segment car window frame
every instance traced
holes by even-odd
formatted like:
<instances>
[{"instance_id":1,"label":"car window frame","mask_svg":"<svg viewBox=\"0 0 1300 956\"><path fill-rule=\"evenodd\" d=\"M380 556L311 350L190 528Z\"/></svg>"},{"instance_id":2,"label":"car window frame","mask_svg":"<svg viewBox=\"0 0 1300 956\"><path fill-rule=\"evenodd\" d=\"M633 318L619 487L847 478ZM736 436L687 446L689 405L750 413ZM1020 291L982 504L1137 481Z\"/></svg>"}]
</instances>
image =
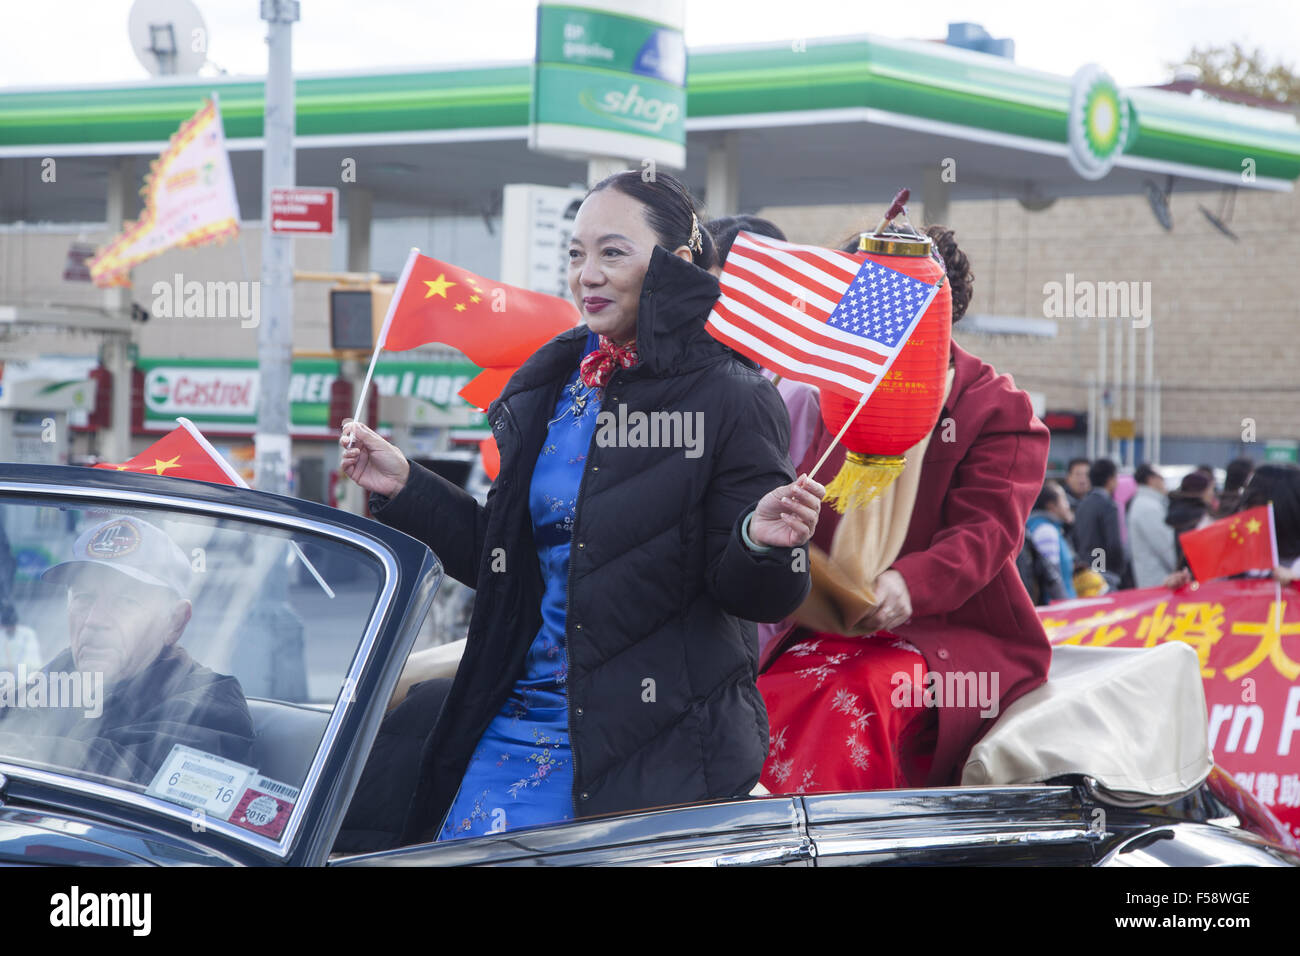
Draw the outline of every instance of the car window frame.
<instances>
[{"instance_id":1,"label":"car window frame","mask_svg":"<svg viewBox=\"0 0 1300 956\"><path fill-rule=\"evenodd\" d=\"M360 678L370 664L379 635L390 619L399 578L398 557L382 542L351 528L300 515L286 515L247 506L134 489L101 487L0 477L0 505L64 507L80 502L106 502L111 507L177 511L212 519L233 518L289 532L298 531L335 540L358 548L377 558L384 573L376 602L330 712L330 716L281 837L273 839L220 820L202 818L202 833L214 833L281 860L291 857L303 835L302 824L319 793L322 771L339 741L339 729L354 707L364 706L349 689L359 686ZM193 826L196 817L192 808L86 776L9 762L0 754L0 774L93 796Z\"/></svg>"}]
</instances>

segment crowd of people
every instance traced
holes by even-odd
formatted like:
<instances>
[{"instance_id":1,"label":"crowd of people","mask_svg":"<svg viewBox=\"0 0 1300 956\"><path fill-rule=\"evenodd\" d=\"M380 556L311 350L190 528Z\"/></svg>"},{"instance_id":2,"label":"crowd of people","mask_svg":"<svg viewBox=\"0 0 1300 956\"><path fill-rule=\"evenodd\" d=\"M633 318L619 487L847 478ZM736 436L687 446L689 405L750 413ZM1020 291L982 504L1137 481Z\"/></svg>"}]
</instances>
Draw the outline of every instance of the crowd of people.
<instances>
[{"instance_id":1,"label":"crowd of people","mask_svg":"<svg viewBox=\"0 0 1300 956\"><path fill-rule=\"evenodd\" d=\"M1300 574L1300 467L1284 463L1257 463L1243 456L1226 464L1224 486L1217 488L1215 470L1204 464L1187 473L1171 492L1160 470L1146 462L1136 468L1126 489L1116 463L1110 459L1074 458L1068 464L1063 481L1046 480L1026 524L1025 540L1017 561L1022 580L1037 605L1125 589L1163 586L1177 589L1193 580L1182 550L1180 536L1236 512L1273 503L1279 562L1272 574L1286 584Z\"/></svg>"}]
</instances>

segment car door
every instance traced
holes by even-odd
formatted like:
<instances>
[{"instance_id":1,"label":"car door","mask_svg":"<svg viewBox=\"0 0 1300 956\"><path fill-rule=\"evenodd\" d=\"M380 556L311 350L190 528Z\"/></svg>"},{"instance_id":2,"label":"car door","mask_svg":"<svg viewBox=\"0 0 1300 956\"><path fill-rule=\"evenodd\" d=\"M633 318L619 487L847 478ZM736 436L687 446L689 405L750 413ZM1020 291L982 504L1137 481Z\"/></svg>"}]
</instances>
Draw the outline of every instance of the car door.
<instances>
[{"instance_id":1,"label":"car door","mask_svg":"<svg viewBox=\"0 0 1300 956\"><path fill-rule=\"evenodd\" d=\"M916 865L970 866L975 865L1092 865L1096 848L1107 835L1071 787L1026 786L945 788L805 795L802 799L817 866Z\"/></svg>"},{"instance_id":2,"label":"car door","mask_svg":"<svg viewBox=\"0 0 1300 956\"><path fill-rule=\"evenodd\" d=\"M177 842L199 845L232 862L314 865L325 861L406 656L442 577L441 566L424 545L375 522L318 504L203 482L103 470L6 464L0 474L0 518L16 569L11 595L21 626L32 632L41 664L6 674L0 659L0 773L6 780L2 800L12 825L51 827L81 816L119 822L132 833L158 832ZM85 708L47 704L55 687L84 692ZM168 850L157 862L175 862L179 855ZM44 687L40 701L26 689Z\"/></svg>"},{"instance_id":3,"label":"car door","mask_svg":"<svg viewBox=\"0 0 1300 956\"><path fill-rule=\"evenodd\" d=\"M616 865L719 866L809 866L812 861L812 848L806 830L801 803L797 798L772 796L609 815L557 825L409 847L378 853L332 859L333 866L455 866L478 865L536 866Z\"/></svg>"}]
</instances>

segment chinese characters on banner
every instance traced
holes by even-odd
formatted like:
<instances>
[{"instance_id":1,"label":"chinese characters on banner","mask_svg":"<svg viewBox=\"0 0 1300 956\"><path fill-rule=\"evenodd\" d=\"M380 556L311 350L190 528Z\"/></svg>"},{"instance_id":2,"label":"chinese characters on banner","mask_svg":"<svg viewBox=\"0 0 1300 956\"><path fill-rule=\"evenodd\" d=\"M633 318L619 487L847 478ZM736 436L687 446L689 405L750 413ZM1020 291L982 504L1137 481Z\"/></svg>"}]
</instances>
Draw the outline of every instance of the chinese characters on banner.
<instances>
[{"instance_id":1,"label":"chinese characters on banner","mask_svg":"<svg viewBox=\"0 0 1300 956\"><path fill-rule=\"evenodd\" d=\"M1217 764L1273 812L1294 835L1300 836L1300 588L1288 585L1279 592L1271 579L1215 580L1194 589L1147 588L1042 607L1037 609L1052 643L1092 646L1149 647L1165 641L1184 641L1198 653L1206 693L1209 741Z\"/></svg>"}]
</instances>

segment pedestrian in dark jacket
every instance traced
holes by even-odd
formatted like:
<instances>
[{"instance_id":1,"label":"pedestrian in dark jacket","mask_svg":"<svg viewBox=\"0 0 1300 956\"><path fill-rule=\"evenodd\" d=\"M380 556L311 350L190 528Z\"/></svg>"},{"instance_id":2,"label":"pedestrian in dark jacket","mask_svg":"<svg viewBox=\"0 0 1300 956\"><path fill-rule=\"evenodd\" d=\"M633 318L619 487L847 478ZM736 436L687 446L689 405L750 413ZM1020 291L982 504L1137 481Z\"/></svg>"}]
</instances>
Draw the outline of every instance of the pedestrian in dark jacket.
<instances>
[{"instance_id":1,"label":"pedestrian in dark jacket","mask_svg":"<svg viewBox=\"0 0 1300 956\"><path fill-rule=\"evenodd\" d=\"M1113 461L1102 458L1092 463L1089 474L1092 489L1083 498L1075 509L1074 530L1076 549L1081 566L1090 567L1103 575L1114 589L1123 586L1131 586L1127 579L1128 562L1120 530L1119 511L1113 497L1118 481L1117 467Z\"/></svg>"},{"instance_id":2,"label":"pedestrian in dark jacket","mask_svg":"<svg viewBox=\"0 0 1300 956\"><path fill-rule=\"evenodd\" d=\"M778 621L801 603L809 588L806 561L795 550L813 534L823 488L806 477L792 483L786 413L774 386L703 329L720 287L707 271L714 249L683 186L662 172L651 183L628 171L594 186L577 215L570 250L570 288L585 323L546 344L516 373L487 412L502 462L485 507L458 488L410 462L370 429L350 422L343 437L343 470L371 492L374 514L428 543L452 576L478 590L464 657L427 741L401 843L451 838L596 814L741 795L754 788L768 749L768 718L756 685L756 621Z\"/></svg>"},{"instance_id":3,"label":"pedestrian in dark jacket","mask_svg":"<svg viewBox=\"0 0 1300 956\"><path fill-rule=\"evenodd\" d=\"M1204 527L1213 521L1214 493L1212 481L1199 471L1194 471L1185 475L1178 489L1171 494L1165 521L1174 531L1176 542L1176 567L1184 567L1186 562L1179 537L1184 533Z\"/></svg>"},{"instance_id":4,"label":"pedestrian in dark jacket","mask_svg":"<svg viewBox=\"0 0 1300 956\"><path fill-rule=\"evenodd\" d=\"M1218 496L1218 506L1214 516L1216 519L1237 512L1244 493L1244 487L1250 480L1255 468L1254 460L1245 456L1233 460L1227 465L1223 492Z\"/></svg>"}]
</instances>

